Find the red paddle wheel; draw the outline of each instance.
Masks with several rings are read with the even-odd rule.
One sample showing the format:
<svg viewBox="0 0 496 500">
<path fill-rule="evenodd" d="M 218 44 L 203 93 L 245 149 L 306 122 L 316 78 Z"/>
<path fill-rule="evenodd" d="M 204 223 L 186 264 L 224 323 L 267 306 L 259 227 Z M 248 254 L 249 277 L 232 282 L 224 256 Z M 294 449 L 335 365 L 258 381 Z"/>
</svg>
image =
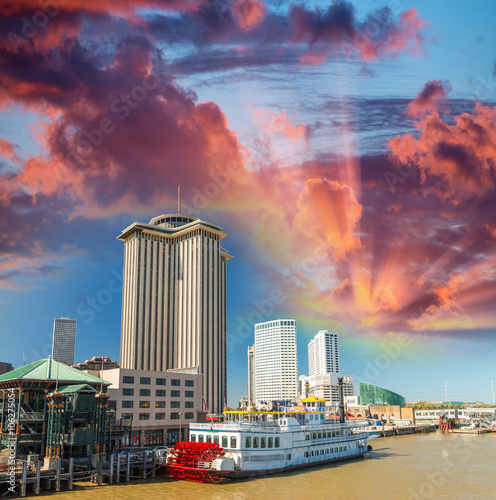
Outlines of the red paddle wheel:
<svg viewBox="0 0 496 500">
<path fill-rule="evenodd" d="M 176 444 L 170 451 L 168 463 L 169 471 L 173 478 L 206 483 L 220 481 L 220 476 L 212 472 L 210 468 L 211 463 L 217 458 L 222 457 L 225 453 L 222 447 L 214 443 L 201 443 L 181 441 Z"/>
</svg>

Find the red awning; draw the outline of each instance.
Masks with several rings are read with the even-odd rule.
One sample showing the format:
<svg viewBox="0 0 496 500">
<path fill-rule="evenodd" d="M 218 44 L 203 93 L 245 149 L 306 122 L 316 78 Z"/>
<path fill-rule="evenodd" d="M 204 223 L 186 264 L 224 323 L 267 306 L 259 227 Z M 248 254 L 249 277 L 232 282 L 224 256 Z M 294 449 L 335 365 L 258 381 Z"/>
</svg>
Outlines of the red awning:
<svg viewBox="0 0 496 500">
<path fill-rule="evenodd" d="M 206 419 L 208 421 L 218 421 L 219 419 L 220 418 L 216 417 L 207 416 Z"/>
</svg>

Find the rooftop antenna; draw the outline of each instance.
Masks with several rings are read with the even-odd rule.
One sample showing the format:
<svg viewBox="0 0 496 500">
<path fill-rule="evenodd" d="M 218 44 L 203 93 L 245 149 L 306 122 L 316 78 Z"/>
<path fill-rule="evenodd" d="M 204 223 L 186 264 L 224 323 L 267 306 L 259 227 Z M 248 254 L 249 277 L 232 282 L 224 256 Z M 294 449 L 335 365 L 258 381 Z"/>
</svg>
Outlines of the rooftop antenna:
<svg viewBox="0 0 496 500">
<path fill-rule="evenodd" d="M 181 187 L 182 186 L 178 185 L 178 214 L 182 213 L 181 212 Z"/>
<path fill-rule="evenodd" d="M 25 366 L 25 354 L 23 350 L 23 366 Z"/>
<path fill-rule="evenodd" d="M 102 356 L 101 367 L 101 388 L 100 392 L 103 393 L 103 367 L 104 359 Z"/>
</svg>

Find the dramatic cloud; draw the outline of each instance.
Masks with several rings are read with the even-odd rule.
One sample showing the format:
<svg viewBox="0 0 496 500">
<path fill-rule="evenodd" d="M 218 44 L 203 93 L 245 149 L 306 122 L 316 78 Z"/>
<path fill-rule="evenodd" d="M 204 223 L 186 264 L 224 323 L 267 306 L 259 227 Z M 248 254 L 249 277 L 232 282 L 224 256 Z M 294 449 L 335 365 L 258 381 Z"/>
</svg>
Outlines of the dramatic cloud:
<svg viewBox="0 0 496 500">
<path fill-rule="evenodd" d="M 494 189 L 496 177 L 496 132 L 494 125 L 496 118 L 496 109 L 477 103 L 471 113 L 463 113 L 453 117 L 453 124 L 444 122 L 437 111 L 437 106 L 445 97 L 448 86 L 430 81 L 409 108 L 409 113 L 420 117 L 415 124 L 419 134 L 410 133 L 391 139 L 388 143 L 393 158 L 400 164 L 416 167 L 420 173 L 421 179 L 426 191 L 434 193 L 444 199 L 458 200 L 467 197 L 480 195 Z"/>
<path fill-rule="evenodd" d="M 241 29 L 248 31 L 253 29 L 261 23 L 266 14 L 266 8 L 263 2 L 256 0 L 235 0 L 233 4 L 233 11 L 237 22 Z"/>
<path fill-rule="evenodd" d="M 423 89 L 411 103 L 407 106 L 407 113 L 414 118 L 418 118 L 430 113 L 438 111 L 441 106 L 445 103 L 448 95 L 451 91 L 451 86 L 448 81 L 434 80 L 426 83 Z"/>
</svg>

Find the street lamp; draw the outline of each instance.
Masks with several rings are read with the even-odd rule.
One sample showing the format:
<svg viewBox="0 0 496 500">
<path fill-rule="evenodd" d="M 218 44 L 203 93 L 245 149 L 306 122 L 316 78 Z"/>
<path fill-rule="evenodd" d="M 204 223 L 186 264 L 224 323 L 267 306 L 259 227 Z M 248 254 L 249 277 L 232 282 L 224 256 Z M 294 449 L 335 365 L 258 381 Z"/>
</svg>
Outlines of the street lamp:
<svg viewBox="0 0 496 500">
<path fill-rule="evenodd" d="M 179 441 L 182 441 L 181 424 L 182 412 L 179 412 Z"/>
</svg>

